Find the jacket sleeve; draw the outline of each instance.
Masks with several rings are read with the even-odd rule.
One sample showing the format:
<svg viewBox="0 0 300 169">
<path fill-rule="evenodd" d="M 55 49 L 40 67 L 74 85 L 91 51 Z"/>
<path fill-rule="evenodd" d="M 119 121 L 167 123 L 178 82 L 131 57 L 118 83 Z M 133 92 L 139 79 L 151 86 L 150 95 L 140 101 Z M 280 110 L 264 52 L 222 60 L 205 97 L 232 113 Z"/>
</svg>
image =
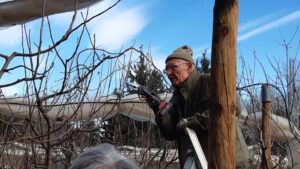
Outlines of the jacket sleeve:
<svg viewBox="0 0 300 169">
<path fill-rule="evenodd" d="M 201 128 L 201 130 L 204 130 L 209 128 L 210 119 L 209 118 L 210 99 L 210 98 L 210 74 L 205 74 L 200 76 L 198 88 L 198 97 L 199 97 L 195 103 L 193 104 L 200 104 L 194 106 L 198 108 L 197 111 L 191 118 L 195 118 L 198 123 L 198 128 Z"/>
<path fill-rule="evenodd" d="M 156 123 L 157 125 L 165 139 L 170 140 L 175 140 L 177 137 L 176 126 L 178 122 L 178 114 L 175 108 L 175 106 L 172 102 L 172 98 L 166 107 L 165 105 L 162 109 L 161 107 L 159 111 L 156 115 L 156 119 L 155 117 Z"/>
</svg>

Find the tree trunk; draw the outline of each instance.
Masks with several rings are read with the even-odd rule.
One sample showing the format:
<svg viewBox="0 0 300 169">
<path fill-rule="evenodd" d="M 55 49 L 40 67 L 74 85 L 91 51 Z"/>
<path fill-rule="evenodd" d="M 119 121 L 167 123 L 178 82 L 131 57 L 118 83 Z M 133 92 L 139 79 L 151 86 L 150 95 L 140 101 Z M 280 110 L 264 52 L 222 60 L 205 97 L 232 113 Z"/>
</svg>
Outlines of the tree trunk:
<svg viewBox="0 0 300 169">
<path fill-rule="evenodd" d="M 235 148 L 236 126 L 235 120 L 236 116 L 236 53 L 237 33 L 238 11 L 238 0 L 216 0 L 214 8 L 213 38 L 212 45 L 212 62 L 211 85 L 212 89 L 211 98 L 211 111 L 210 116 L 211 120 L 211 124 L 209 136 L 209 155 L 208 160 L 210 169 L 235 169 Z"/>
</svg>

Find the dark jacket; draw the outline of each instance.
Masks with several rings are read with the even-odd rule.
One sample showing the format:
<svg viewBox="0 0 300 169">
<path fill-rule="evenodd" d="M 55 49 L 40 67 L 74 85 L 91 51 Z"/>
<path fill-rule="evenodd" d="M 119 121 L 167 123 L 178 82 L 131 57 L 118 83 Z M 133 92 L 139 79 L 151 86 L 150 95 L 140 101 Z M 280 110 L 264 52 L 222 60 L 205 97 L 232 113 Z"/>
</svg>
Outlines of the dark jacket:
<svg viewBox="0 0 300 169">
<path fill-rule="evenodd" d="M 187 136 L 184 131 L 177 130 L 176 127 L 180 119 L 189 117 L 196 118 L 201 124 L 194 126 L 193 127 L 197 135 L 206 157 L 208 157 L 208 131 L 209 121 L 208 114 L 210 99 L 210 75 L 200 75 L 195 69 L 181 88 L 176 88 L 170 101 L 171 107 L 167 112 L 162 115 L 158 113 L 156 117 L 156 123 L 164 137 L 168 140 L 176 140 L 178 145 L 180 166 L 183 168 L 184 163 L 189 154 L 193 155 L 191 152 L 192 148 L 192 144 Z M 241 156 L 238 149 L 242 149 L 243 155 L 247 148 L 242 134 L 239 129 L 237 132 L 237 141 L 236 145 L 237 151 L 237 157 Z M 246 156 L 241 158 L 241 160 L 248 160 L 249 156 L 246 151 Z M 240 161 L 238 157 L 237 162 L 237 166 L 239 166 Z"/>
<path fill-rule="evenodd" d="M 210 82 L 209 77 L 210 76 L 204 75 L 200 77 L 197 71 L 195 69 L 188 79 L 181 88 L 176 88 L 170 101 L 172 105 L 169 111 L 163 115 L 158 114 L 156 117 L 156 122 L 160 130 L 164 137 L 168 140 L 176 140 L 178 144 L 179 156 L 180 163 L 182 168 L 185 160 L 190 150 L 192 150 L 192 145 L 187 135 L 182 131 L 177 131 L 176 127 L 180 119 L 187 118 L 192 116 L 197 117 L 202 115 L 205 111 L 209 109 L 209 92 L 210 88 L 208 83 Z M 200 142 L 201 146 L 205 147 L 204 152 L 207 157 L 208 139 L 208 130 L 203 128 L 199 126 L 195 130 Z M 200 120 L 204 122 L 204 123 L 208 123 L 207 118 L 205 118 Z"/>
</svg>

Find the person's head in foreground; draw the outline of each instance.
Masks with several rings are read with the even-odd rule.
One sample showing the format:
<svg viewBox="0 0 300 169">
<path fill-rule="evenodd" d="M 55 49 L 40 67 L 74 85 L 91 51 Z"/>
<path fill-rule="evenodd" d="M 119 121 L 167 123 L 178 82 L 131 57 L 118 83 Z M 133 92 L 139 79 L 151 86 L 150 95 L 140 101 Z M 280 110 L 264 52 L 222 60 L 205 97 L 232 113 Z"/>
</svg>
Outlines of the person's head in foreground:
<svg viewBox="0 0 300 169">
<path fill-rule="evenodd" d="M 173 87 L 178 88 L 176 87 L 181 87 L 184 83 L 189 77 L 192 72 L 194 71 L 195 67 L 195 65 L 193 57 L 193 53 L 192 49 L 189 46 L 185 45 L 181 47 L 180 47 L 173 51 L 173 53 L 166 58 L 165 64 L 165 69 L 164 71 L 167 75 L 172 84 Z"/>
<path fill-rule="evenodd" d="M 104 143 L 88 149 L 87 151 L 83 153 L 75 159 L 72 162 L 70 169 L 139 169 L 139 167 L 134 163 L 122 155 L 120 153 L 113 145 L 106 143 Z"/>
</svg>

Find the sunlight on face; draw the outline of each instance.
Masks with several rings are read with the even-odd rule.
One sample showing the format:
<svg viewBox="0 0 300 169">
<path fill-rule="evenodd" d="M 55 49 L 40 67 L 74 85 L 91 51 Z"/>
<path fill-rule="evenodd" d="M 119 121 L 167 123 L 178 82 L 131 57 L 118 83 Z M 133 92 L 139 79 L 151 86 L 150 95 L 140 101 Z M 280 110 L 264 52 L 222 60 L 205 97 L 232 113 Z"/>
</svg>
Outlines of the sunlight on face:
<svg viewBox="0 0 300 169">
<path fill-rule="evenodd" d="M 182 86 L 184 82 L 188 79 L 190 72 L 189 64 L 192 64 L 188 62 L 180 59 L 169 59 L 166 63 L 165 72 L 167 75 L 172 84 L 173 87 L 178 87 Z"/>
</svg>

